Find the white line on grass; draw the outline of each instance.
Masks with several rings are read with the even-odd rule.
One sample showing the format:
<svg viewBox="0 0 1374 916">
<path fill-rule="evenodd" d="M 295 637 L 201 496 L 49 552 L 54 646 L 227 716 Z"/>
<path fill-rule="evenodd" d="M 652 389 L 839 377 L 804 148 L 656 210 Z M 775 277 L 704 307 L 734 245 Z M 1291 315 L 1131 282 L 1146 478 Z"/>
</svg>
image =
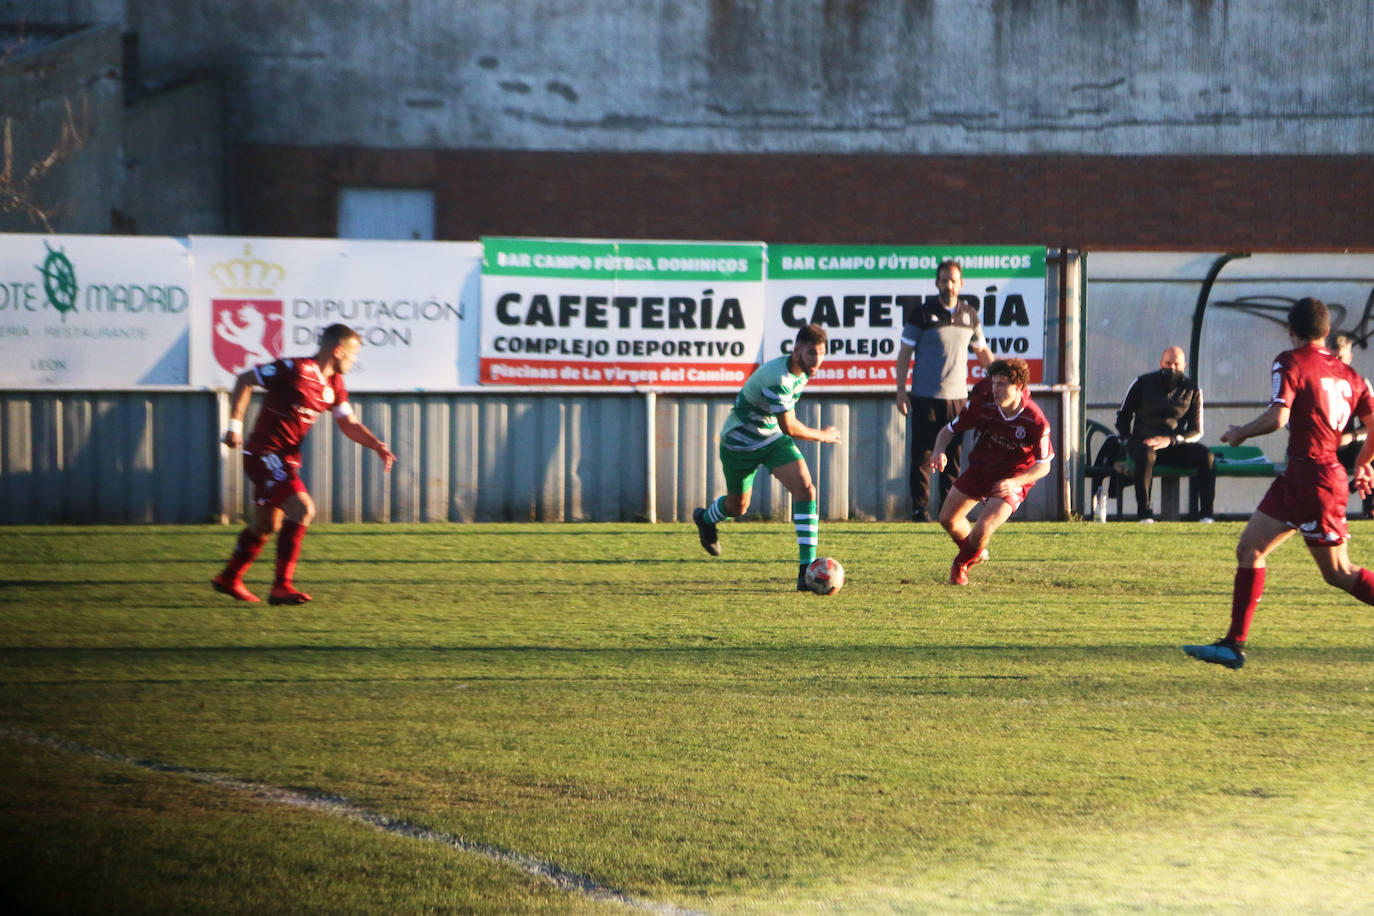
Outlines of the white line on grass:
<svg viewBox="0 0 1374 916">
<path fill-rule="evenodd" d="M 136 759 L 74 742 L 0 726 L 0 735 L 50 749 L 137 767 L 152 771 L 182 775 L 202 783 L 249 793 L 263 800 L 307 809 L 328 815 L 364 823 L 388 833 L 454 848 L 500 864 L 512 866 L 531 876 L 548 882 L 565 891 L 581 894 L 599 901 L 627 906 L 633 909 L 668 916 L 707 916 L 704 912 L 685 909 L 670 904 L 644 900 L 601 885 L 589 877 L 568 871 L 556 865 L 521 853 L 471 841 L 459 836 L 433 830 L 354 806 L 342 798 L 304 793 L 149 759 Z"/>
</svg>

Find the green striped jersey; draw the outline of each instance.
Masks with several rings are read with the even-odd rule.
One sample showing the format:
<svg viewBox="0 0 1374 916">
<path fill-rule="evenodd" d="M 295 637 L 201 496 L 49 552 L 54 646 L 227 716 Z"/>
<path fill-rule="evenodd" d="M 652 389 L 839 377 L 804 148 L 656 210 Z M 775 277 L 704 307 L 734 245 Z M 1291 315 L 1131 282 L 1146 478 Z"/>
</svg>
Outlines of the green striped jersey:
<svg viewBox="0 0 1374 916">
<path fill-rule="evenodd" d="M 783 435 L 778 422 L 778 415 L 793 409 L 810 378 L 804 374 L 792 374 L 788 369 L 789 356 L 783 355 L 765 363 L 751 375 L 737 396 L 736 401 L 721 431 L 722 446 L 731 450 L 748 451 L 768 445 Z"/>
</svg>

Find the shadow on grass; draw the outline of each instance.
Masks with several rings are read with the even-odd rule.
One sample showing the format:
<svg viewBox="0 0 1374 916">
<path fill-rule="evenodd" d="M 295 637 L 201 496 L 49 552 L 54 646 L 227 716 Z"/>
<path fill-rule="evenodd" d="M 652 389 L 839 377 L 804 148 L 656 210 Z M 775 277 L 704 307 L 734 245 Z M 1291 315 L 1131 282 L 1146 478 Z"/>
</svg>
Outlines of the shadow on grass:
<svg viewBox="0 0 1374 916">
<path fill-rule="evenodd" d="M 140 657 L 152 659 L 179 656 L 279 656 L 295 654 L 348 655 L 383 658 L 411 657 L 414 662 L 450 657 L 541 656 L 550 660 L 592 658 L 605 662 L 619 658 L 658 663 L 678 658 L 685 660 L 790 660 L 795 662 L 845 664 L 856 658 L 879 659 L 938 658 L 951 655 L 998 656 L 1010 659 L 1057 663 L 1105 653 L 1138 658 L 1156 652 L 1182 655 L 1179 645 L 1143 645 L 1137 642 L 1084 645 L 1024 645 L 1012 643 L 871 645 L 867 644 L 620 646 L 590 647 L 518 644 L 479 646 L 384 646 L 303 644 L 183 646 L 113 646 L 91 647 L 55 646 L 0 646 L 0 656 L 9 655 L 32 665 L 39 656 L 58 664 L 81 659 L 136 663 Z M 1278 646 L 1266 650 L 1266 655 L 1358 663 L 1374 663 L 1374 647 L 1313 647 L 1293 648 Z M 916 676 L 920 677 L 1023 679 L 1029 675 L 975 675 L 953 673 Z M 858 673 L 853 679 L 888 679 L 908 676 L 900 673 Z M 680 637 L 685 640 L 715 641 L 718 637 L 690 634 Z M 812 671 L 800 671 L 795 678 L 812 678 Z M 1065 676 L 1077 676 L 1078 671 L 1064 671 Z M 33 683 L 28 681 L 8 681 L 0 683 Z"/>
</svg>

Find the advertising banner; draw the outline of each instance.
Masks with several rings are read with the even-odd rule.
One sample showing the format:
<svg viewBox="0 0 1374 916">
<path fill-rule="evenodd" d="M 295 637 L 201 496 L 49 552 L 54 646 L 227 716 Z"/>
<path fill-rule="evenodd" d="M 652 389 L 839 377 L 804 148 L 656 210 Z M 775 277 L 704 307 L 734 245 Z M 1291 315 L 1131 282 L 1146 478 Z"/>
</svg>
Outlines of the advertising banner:
<svg viewBox="0 0 1374 916">
<path fill-rule="evenodd" d="M 392 391 L 454 388 L 458 385 L 462 289 L 479 264 L 481 247 L 474 243 L 217 237 L 193 236 L 195 321 L 192 330 L 192 384 L 205 387 L 231 387 L 235 377 L 249 367 L 285 356 L 313 356 L 320 333 L 332 323 L 346 323 L 361 335 L 364 346 L 347 382 L 350 391 Z"/>
<path fill-rule="evenodd" d="M 485 238 L 483 244 L 480 380 L 483 384 L 539 386 L 650 386 L 668 389 L 741 385 L 758 363 L 764 327 L 763 243 L 714 243 Z"/>
<path fill-rule="evenodd" d="M 1045 248 L 1032 247 L 960 246 L 925 247 L 771 245 L 769 252 L 764 360 L 789 352 L 798 328 L 813 322 L 825 327 L 829 337 L 828 357 L 809 385 L 892 391 L 895 387 L 895 361 L 899 349 L 905 311 L 937 296 L 935 279 L 937 264 L 948 258 L 963 264 L 963 285 L 960 298 L 978 309 L 987 342 L 995 357 L 1016 356 L 1029 362 L 1032 383 L 1042 381 L 1045 338 Z M 972 356 L 969 361 L 969 385 L 982 375 Z"/>
<path fill-rule="evenodd" d="M 0 247 L 0 386 L 15 388 L 123 388 L 187 384 L 192 267 L 185 244 L 166 237 L 111 237 L 72 235 L 6 234 Z"/>
</svg>

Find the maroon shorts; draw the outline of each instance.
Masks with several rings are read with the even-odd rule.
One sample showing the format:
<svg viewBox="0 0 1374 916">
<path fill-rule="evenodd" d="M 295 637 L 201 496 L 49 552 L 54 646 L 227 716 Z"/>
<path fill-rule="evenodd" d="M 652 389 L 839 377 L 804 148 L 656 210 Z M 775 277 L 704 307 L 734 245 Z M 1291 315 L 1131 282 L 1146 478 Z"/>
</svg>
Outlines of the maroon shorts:
<svg viewBox="0 0 1374 916">
<path fill-rule="evenodd" d="M 969 467 L 952 485 L 969 497 L 981 501 L 992 497 L 994 489 L 1008 476 L 987 474 L 974 467 Z M 1020 506 L 1034 485 L 1034 481 L 1022 487 L 1005 500 L 1014 512 Z"/>
<path fill-rule="evenodd" d="M 1330 545 L 1344 543 L 1349 536 L 1346 520 L 1346 509 L 1348 498 L 1348 478 L 1344 467 L 1337 462 L 1323 463 L 1306 459 L 1291 459 L 1282 474 L 1278 475 L 1258 505 L 1258 510 L 1298 530 L 1307 540 Z"/>
<path fill-rule="evenodd" d="M 269 453 L 261 456 L 245 453 L 243 457 L 244 473 L 254 486 L 254 500 L 256 505 L 279 507 L 296 492 L 307 493 L 307 489 L 299 475 L 299 459 L 284 458 L 278 454 Z"/>
</svg>

